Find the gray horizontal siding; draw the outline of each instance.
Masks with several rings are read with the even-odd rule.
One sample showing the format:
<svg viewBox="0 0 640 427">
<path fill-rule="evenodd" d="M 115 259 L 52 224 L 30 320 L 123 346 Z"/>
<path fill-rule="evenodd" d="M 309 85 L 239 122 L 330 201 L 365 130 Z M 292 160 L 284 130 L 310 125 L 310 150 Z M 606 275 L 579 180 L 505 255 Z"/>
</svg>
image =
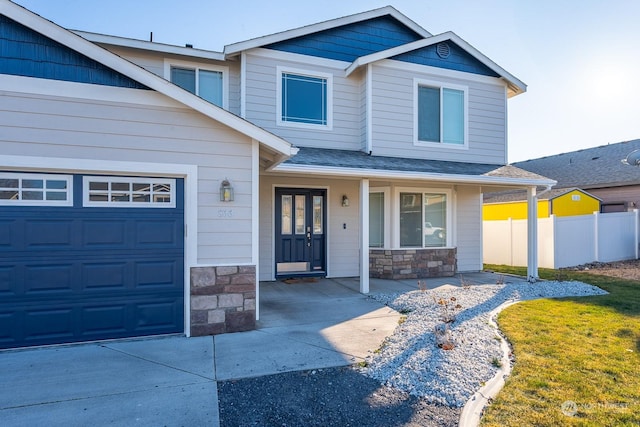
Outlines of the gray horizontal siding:
<svg viewBox="0 0 640 427">
<path fill-rule="evenodd" d="M 345 78 L 340 76 L 341 72 L 336 73 L 335 69 L 313 66 L 307 64 L 277 60 L 261 56 L 247 55 L 246 68 L 246 118 L 253 123 L 299 146 L 353 150 L 360 150 L 362 146 L 362 105 L 361 82 L 359 78 Z M 307 128 L 300 128 L 281 126 L 276 125 L 277 116 L 276 107 L 277 79 L 277 69 L 278 65 L 311 72 L 334 73 L 333 82 L 333 129 L 313 131 Z"/>
<path fill-rule="evenodd" d="M 125 104 L 69 98 L 29 95 L 1 91 L 0 118 L 0 152 L 5 155 L 12 155 L 88 159 L 152 163 L 197 164 L 199 177 L 198 188 L 198 262 L 202 264 L 225 264 L 250 263 L 252 259 L 251 240 L 251 155 L 251 143 L 248 138 L 200 114 L 186 109 L 144 105 Z M 229 207 L 220 205 L 218 191 L 221 179 L 226 177 L 233 183 L 235 191 L 232 218 L 218 218 L 217 209 Z"/>
<path fill-rule="evenodd" d="M 375 155 L 482 163 L 501 164 L 505 162 L 506 144 L 506 90 L 496 79 L 496 85 L 469 80 L 446 78 L 406 71 L 380 66 L 373 66 L 373 151 Z M 464 150 L 452 148 L 442 144 L 442 148 L 431 146 L 426 147 L 414 145 L 413 124 L 413 90 L 414 78 L 436 81 L 453 84 L 468 86 L 468 149 Z"/>
</svg>

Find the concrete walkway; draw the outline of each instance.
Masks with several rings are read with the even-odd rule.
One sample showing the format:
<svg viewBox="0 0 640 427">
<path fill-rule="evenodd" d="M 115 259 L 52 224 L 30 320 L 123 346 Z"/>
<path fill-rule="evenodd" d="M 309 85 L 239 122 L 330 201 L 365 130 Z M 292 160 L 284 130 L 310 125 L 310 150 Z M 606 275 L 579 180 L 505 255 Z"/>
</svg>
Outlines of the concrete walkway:
<svg viewBox="0 0 640 427">
<path fill-rule="evenodd" d="M 188 425 L 219 426 L 219 419 L 216 381 L 244 378 L 293 371 L 350 365 L 361 361 L 377 348 L 398 324 L 399 314 L 359 293 L 358 278 L 322 279 L 317 281 L 269 282 L 260 284 L 260 319 L 256 331 L 197 338 L 168 337 L 117 341 L 0 352 L 0 418 L 2 426 L 43 425 Z M 417 280 L 390 281 L 371 279 L 371 292 L 403 292 L 418 289 Z M 483 273 L 464 275 L 464 280 L 472 284 L 495 283 L 499 276 Z M 460 278 L 426 279 L 427 288 L 449 285 L 460 286 Z"/>
</svg>

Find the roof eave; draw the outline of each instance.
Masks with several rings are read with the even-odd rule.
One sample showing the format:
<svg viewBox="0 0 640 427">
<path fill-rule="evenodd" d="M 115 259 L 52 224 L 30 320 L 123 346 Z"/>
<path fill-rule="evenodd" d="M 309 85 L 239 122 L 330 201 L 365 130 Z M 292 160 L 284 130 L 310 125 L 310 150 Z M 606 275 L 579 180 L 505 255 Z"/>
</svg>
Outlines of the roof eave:
<svg viewBox="0 0 640 427">
<path fill-rule="evenodd" d="M 89 32 L 76 30 L 69 30 L 72 32 L 93 43 L 109 45 L 155 52 L 172 54 L 189 57 L 204 59 L 224 61 L 225 59 L 223 52 L 212 51 L 201 49 L 160 43 L 142 40 Z"/>
<path fill-rule="evenodd" d="M 326 166 L 319 166 L 292 164 L 281 164 L 278 166 L 270 169 L 275 172 L 284 173 L 300 173 L 316 175 L 368 178 L 391 179 L 406 179 L 443 182 L 456 183 L 462 183 L 484 185 L 494 185 L 520 187 L 545 186 L 551 186 L 555 185 L 556 181 L 552 180 L 502 177 L 482 175 L 473 175 L 451 174 L 411 171 L 403 171 L 383 170 L 367 168 L 350 168 Z"/>
</svg>

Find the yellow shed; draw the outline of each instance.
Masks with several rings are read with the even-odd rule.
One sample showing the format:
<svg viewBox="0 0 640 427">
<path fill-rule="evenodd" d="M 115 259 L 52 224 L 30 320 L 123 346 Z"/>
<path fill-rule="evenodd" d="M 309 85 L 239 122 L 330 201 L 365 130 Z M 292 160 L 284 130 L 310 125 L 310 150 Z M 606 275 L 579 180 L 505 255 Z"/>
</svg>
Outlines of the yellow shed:
<svg viewBox="0 0 640 427">
<path fill-rule="evenodd" d="M 538 197 L 538 218 L 546 218 L 552 214 L 558 216 L 570 216 L 590 214 L 596 211 L 600 211 L 600 199 L 578 188 L 564 188 L 560 189 L 552 189 Z M 488 193 L 484 195 L 483 214 L 483 220 L 527 219 L 527 196 L 526 191 L 516 191 L 514 192 Z"/>
</svg>

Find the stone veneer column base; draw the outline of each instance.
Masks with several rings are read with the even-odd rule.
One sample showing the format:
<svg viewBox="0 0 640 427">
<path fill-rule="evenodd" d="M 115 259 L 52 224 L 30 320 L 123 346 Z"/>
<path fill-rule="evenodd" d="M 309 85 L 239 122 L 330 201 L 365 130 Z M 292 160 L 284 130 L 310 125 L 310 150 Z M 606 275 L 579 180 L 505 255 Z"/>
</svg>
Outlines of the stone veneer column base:
<svg viewBox="0 0 640 427">
<path fill-rule="evenodd" d="M 191 336 L 201 336 L 252 330 L 256 328 L 256 271 L 255 266 L 219 266 L 217 267 L 192 267 L 190 273 Z"/>
<path fill-rule="evenodd" d="M 432 277 L 443 277 L 452 276 L 456 273 L 457 263 L 456 258 L 457 252 L 456 248 L 432 248 L 428 249 L 403 249 L 386 250 L 370 249 L 369 268 L 371 278 L 376 278 L 397 280 L 406 279 L 416 279 Z"/>
</svg>

